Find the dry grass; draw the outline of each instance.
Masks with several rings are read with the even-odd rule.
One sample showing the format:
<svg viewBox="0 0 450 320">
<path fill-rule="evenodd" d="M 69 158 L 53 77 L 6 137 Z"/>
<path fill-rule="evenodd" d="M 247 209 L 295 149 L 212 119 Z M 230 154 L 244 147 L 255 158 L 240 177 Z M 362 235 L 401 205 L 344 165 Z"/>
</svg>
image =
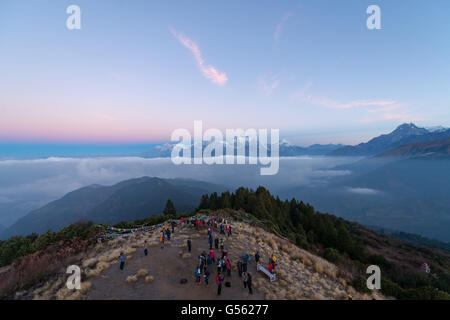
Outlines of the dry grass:
<svg viewBox="0 0 450 320">
<path fill-rule="evenodd" d="M 147 275 L 148 273 L 149 272 L 145 269 L 141 269 L 137 272 L 136 276 L 139 277 L 143 277 Z"/>
<path fill-rule="evenodd" d="M 184 259 L 190 258 L 191 256 L 191 254 L 189 253 L 184 253 L 184 255 L 183 253 L 181 257 Z"/>
<path fill-rule="evenodd" d="M 79 289 L 80 293 L 84 295 L 85 294 L 89 291 L 92 285 L 92 283 L 90 282 L 82 282 L 81 284 L 81 288 Z"/>
<path fill-rule="evenodd" d="M 88 269 L 86 272 L 86 276 L 89 278 L 97 276 L 103 271 L 109 268 L 110 266 L 111 265 L 107 262 L 101 261 L 99 262 L 98 262 L 95 269 Z"/>
<path fill-rule="evenodd" d="M 133 283 L 137 282 L 138 279 L 136 275 L 131 275 L 127 277 L 126 280 L 127 283 Z"/>
<path fill-rule="evenodd" d="M 149 284 L 149 283 L 153 282 L 154 278 L 153 276 L 146 276 L 145 279 L 145 283 Z"/>
<path fill-rule="evenodd" d="M 96 264 L 98 260 L 96 259 L 98 258 L 91 258 L 86 260 L 85 260 L 82 265 L 85 268 L 90 267 Z"/>
</svg>

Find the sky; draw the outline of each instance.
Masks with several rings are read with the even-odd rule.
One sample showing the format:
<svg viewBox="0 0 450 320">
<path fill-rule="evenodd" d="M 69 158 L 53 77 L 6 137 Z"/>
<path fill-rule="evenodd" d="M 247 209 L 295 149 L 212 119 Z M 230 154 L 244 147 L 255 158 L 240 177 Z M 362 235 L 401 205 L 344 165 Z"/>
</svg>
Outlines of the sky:
<svg viewBox="0 0 450 320">
<path fill-rule="evenodd" d="M 171 133 L 178 128 L 193 130 L 194 120 L 202 120 L 205 128 L 271 128 L 280 129 L 280 136 L 295 144 L 332 143 L 355 144 L 390 131 L 403 122 L 413 122 L 421 126 L 450 125 L 450 19 L 450 2 L 445 0 L 427 1 L 407 0 L 289 1 L 130 1 L 42 0 L 38 1 L 2 0 L 0 4 L 0 146 L 43 145 L 49 144 L 70 146 L 127 145 L 140 146 L 169 141 Z M 366 26 L 367 6 L 377 4 L 381 10 L 381 30 L 369 30 Z M 74 4 L 81 8 L 81 30 L 70 30 L 66 27 L 67 7 Z"/>
</svg>

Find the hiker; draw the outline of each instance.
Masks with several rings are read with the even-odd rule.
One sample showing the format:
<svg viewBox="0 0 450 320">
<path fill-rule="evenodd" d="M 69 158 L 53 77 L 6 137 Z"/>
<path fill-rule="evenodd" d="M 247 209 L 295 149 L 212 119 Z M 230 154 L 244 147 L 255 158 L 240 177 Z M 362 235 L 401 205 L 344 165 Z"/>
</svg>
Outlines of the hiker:
<svg viewBox="0 0 450 320">
<path fill-rule="evenodd" d="M 207 267 L 205 266 L 204 271 L 204 273 L 205 283 L 207 287 L 209 283 L 208 282 L 210 273 Z"/>
<path fill-rule="evenodd" d="M 242 270 L 243 272 L 247 272 L 247 261 L 245 258 L 242 264 Z"/>
<path fill-rule="evenodd" d="M 144 249 L 144 255 L 147 256 L 148 254 L 147 244 L 147 240 L 145 240 Z"/>
<path fill-rule="evenodd" d="M 227 276 L 227 277 L 231 277 L 231 261 L 228 259 L 226 259 Z"/>
<path fill-rule="evenodd" d="M 237 266 L 239 277 L 242 277 L 242 270 L 243 272 L 242 266 L 242 262 L 239 258 L 238 264 L 237 262 Z"/>
<path fill-rule="evenodd" d="M 243 285 L 245 289 L 247 286 L 247 284 L 248 276 L 246 272 L 243 272 L 242 277 L 243 281 Z"/>
<path fill-rule="evenodd" d="M 269 260 L 269 263 L 271 263 L 275 266 L 276 261 L 276 257 L 272 254 L 272 255 Z"/>
<path fill-rule="evenodd" d="M 224 257 L 222 260 L 222 273 L 226 273 L 225 272 L 227 268 L 227 265 L 226 260 Z"/>
<path fill-rule="evenodd" d="M 201 275 L 200 270 L 201 270 L 200 268 L 196 268 L 194 271 L 195 277 L 196 277 L 196 281 L 197 285 L 200 285 L 201 281 Z"/>
<path fill-rule="evenodd" d="M 219 239 L 217 238 L 216 237 L 214 241 L 215 245 L 215 249 L 218 249 L 219 247 Z"/>
<path fill-rule="evenodd" d="M 268 267 L 270 273 L 273 273 L 274 267 L 272 263 L 270 263 Z"/>
<path fill-rule="evenodd" d="M 210 255 L 208 255 L 207 260 L 207 266 L 211 265 L 213 262 L 213 261 Z"/>
<path fill-rule="evenodd" d="M 218 257 L 217 262 L 217 274 L 220 274 L 222 266 L 222 259 L 219 259 Z"/>
<path fill-rule="evenodd" d="M 258 251 L 256 251 L 255 256 L 255 261 L 257 265 L 260 259 L 260 256 Z"/>
<path fill-rule="evenodd" d="M 172 221 L 172 233 L 174 233 L 175 221 Z M 170 239 L 169 238 L 169 240 L 170 240 Z"/>
<path fill-rule="evenodd" d="M 250 273 L 247 276 L 247 285 L 249 290 L 249 294 L 252 294 L 253 293 L 252 286 L 252 277 Z"/>
<path fill-rule="evenodd" d="M 197 258 L 199 258 L 199 266 L 200 270 L 204 270 L 203 269 L 205 263 L 203 255 L 201 255 Z"/>
<path fill-rule="evenodd" d="M 211 235 L 210 235 L 208 240 L 210 248 L 211 249 L 212 249 L 213 239 Z"/>
<path fill-rule="evenodd" d="M 242 228 L 242 222 L 240 222 L 240 228 Z"/>
<path fill-rule="evenodd" d="M 223 250 L 224 249 L 224 245 L 222 237 L 220 240 L 220 249 Z"/>
<path fill-rule="evenodd" d="M 229 234 L 231 237 L 232 233 L 232 228 L 230 224 L 229 229 Z"/>
<path fill-rule="evenodd" d="M 209 255 L 210 259 L 211 257 L 212 262 L 216 263 L 215 262 L 215 253 L 213 249 L 211 249 Z"/>
<path fill-rule="evenodd" d="M 123 270 L 124 268 L 124 266 L 126 259 L 123 252 L 121 252 L 118 258 L 120 263 L 120 270 Z"/>
<path fill-rule="evenodd" d="M 171 234 L 170 230 L 167 230 L 167 238 L 170 242 L 170 238 Z"/>
<path fill-rule="evenodd" d="M 187 240 L 188 252 L 191 252 L 191 248 L 192 242 L 191 244 L 191 239 L 190 238 Z"/>
<path fill-rule="evenodd" d="M 226 227 L 228 238 L 230 235 L 230 226 L 228 226 Z"/>
<path fill-rule="evenodd" d="M 165 240 L 164 231 L 160 239 L 161 247 L 162 250 L 164 247 L 164 242 Z"/>
<path fill-rule="evenodd" d="M 219 272 L 216 276 L 216 284 L 218 285 L 218 289 L 217 294 L 220 295 L 221 295 L 222 284 L 224 279 L 220 274 Z"/>
<path fill-rule="evenodd" d="M 224 227 L 221 223 L 220 228 L 220 234 L 225 234 L 224 231 Z"/>
</svg>

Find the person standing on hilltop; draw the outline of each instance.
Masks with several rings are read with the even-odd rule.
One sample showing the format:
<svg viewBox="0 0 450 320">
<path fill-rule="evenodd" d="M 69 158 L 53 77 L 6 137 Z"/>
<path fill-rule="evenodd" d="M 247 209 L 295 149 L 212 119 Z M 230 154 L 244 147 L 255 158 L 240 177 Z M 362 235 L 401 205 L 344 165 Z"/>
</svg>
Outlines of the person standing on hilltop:
<svg viewBox="0 0 450 320">
<path fill-rule="evenodd" d="M 209 239 L 208 239 L 210 250 L 212 249 L 213 240 L 212 235 L 209 235 Z"/>
<path fill-rule="evenodd" d="M 242 271 L 247 273 L 247 264 L 248 264 L 246 259 L 243 259 L 242 267 Z"/>
<path fill-rule="evenodd" d="M 216 237 L 214 241 L 215 245 L 215 249 L 218 249 L 219 247 L 219 239 L 217 238 Z"/>
<path fill-rule="evenodd" d="M 216 276 L 216 283 L 218 286 L 218 288 L 217 295 L 221 295 L 222 285 L 224 279 L 219 272 Z"/>
<path fill-rule="evenodd" d="M 256 251 L 255 256 L 255 263 L 258 264 L 260 259 L 260 256 L 258 251 Z"/>
<path fill-rule="evenodd" d="M 245 287 L 246 289 L 247 285 L 248 276 L 246 272 L 243 272 L 242 277 L 244 289 Z"/>
<path fill-rule="evenodd" d="M 213 263 L 215 263 L 215 253 L 213 249 L 211 249 L 209 255 Z"/>
<path fill-rule="evenodd" d="M 252 286 L 252 277 L 250 273 L 248 273 L 247 278 L 247 285 L 249 290 L 249 294 L 252 294 L 253 293 Z"/>
<path fill-rule="evenodd" d="M 145 240 L 144 245 L 144 255 L 147 256 L 148 255 L 147 240 Z"/>
<path fill-rule="evenodd" d="M 242 273 L 243 269 L 242 268 L 242 262 L 240 258 L 237 264 L 238 273 L 239 277 L 242 277 Z"/>
<path fill-rule="evenodd" d="M 165 239 L 164 231 L 163 234 L 162 234 L 160 239 L 161 245 L 161 249 L 165 248 L 164 247 L 164 243 Z"/>
<path fill-rule="evenodd" d="M 171 233 L 169 229 L 167 229 L 167 238 L 169 242 L 170 240 Z"/>
<path fill-rule="evenodd" d="M 218 258 L 217 261 L 217 274 L 220 274 L 222 266 L 222 259 Z"/>
<path fill-rule="evenodd" d="M 231 261 L 228 259 L 226 259 L 226 265 L 227 273 L 227 277 L 231 277 Z"/>
<path fill-rule="evenodd" d="M 126 259 L 123 252 L 121 252 L 118 258 L 120 263 L 120 270 L 123 270 L 124 268 L 125 263 Z"/>
<path fill-rule="evenodd" d="M 192 239 L 188 238 L 187 243 L 188 248 L 188 252 L 191 252 L 191 244 L 192 246 L 191 240 Z"/>
<path fill-rule="evenodd" d="M 204 273 L 205 283 L 207 287 L 209 283 L 208 284 L 210 273 L 207 266 L 205 266 L 204 271 Z"/>
</svg>

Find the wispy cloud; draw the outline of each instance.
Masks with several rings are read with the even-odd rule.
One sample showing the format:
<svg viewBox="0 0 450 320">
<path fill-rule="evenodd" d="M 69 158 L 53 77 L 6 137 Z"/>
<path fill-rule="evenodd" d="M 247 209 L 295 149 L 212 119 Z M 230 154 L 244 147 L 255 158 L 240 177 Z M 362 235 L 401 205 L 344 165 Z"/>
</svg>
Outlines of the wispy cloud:
<svg viewBox="0 0 450 320">
<path fill-rule="evenodd" d="M 206 64 L 203 58 L 200 50 L 197 44 L 192 40 L 181 33 L 177 32 L 173 28 L 169 28 L 171 33 L 174 35 L 181 44 L 191 51 L 203 75 L 212 82 L 221 86 L 225 85 L 228 80 L 226 73 L 218 71 L 215 67 Z"/>
<path fill-rule="evenodd" d="M 360 194 L 365 195 L 376 195 L 380 193 L 380 191 L 374 189 L 368 188 L 347 188 L 348 192 Z"/>
<path fill-rule="evenodd" d="M 293 14 L 290 12 L 289 12 L 285 14 L 281 20 L 276 26 L 274 34 L 274 40 L 278 40 L 280 37 L 282 33 L 284 25 L 291 16 L 292 18 Z"/>
<path fill-rule="evenodd" d="M 258 83 L 265 96 L 271 96 L 276 88 L 280 85 L 280 80 L 275 76 L 268 77 L 266 76 L 262 76 L 261 78 L 260 76 Z"/>
<path fill-rule="evenodd" d="M 357 121 L 360 123 L 371 123 L 381 121 L 393 121 L 408 122 L 421 121 L 427 119 L 423 115 L 415 114 L 410 112 L 405 104 L 392 99 L 370 100 L 368 99 L 356 100 L 344 103 L 326 97 L 314 95 L 308 92 L 312 85 L 309 81 L 304 88 L 293 93 L 291 97 L 294 101 L 306 103 L 317 106 L 336 109 L 344 110 L 358 108 L 364 108 L 364 111 L 368 112 L 368 116 Z"/>
<path fill-rule="evenodd" d="M 310 81 L 304 88 L 296 92 L 292 95 L 292 99 L 299 102 L 305 102 L 310 104 L 329 108 L 342 109 L 348 109 L 360 107 L 387 107 L 398 106 L 397 101 L 393 100 L 359 100 L 351 101 L 346 103 L 342 103 L 335 100 L 320 96 L 313 95 L 307 92 L 312 85 Z"/>
</svg>

